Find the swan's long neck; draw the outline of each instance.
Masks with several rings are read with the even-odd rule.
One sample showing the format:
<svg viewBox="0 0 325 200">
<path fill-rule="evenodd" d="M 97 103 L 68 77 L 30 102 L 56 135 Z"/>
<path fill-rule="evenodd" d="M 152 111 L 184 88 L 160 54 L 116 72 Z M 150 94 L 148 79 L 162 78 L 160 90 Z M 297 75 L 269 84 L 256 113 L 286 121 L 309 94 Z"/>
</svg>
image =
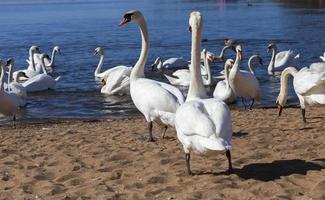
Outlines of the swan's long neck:
<svg viewBox="0 0 325 200">
<path fill-rule="evenodd" d="M 9 92 L 11 88 L 9 86 L 12 81 L 13 81 L 13 77 L 14 65 L 12 62 L 9 67 L 8 82 L 8 90 Z"/>
<path fill-rule="evenodd" d="M 225 58 L 224 57 L 224 53 L 226 49 L 231 48 L 228 46 L 224 46 L 221 51 L 219 57 L 221 59 Z"/>
<path fill-rule="evenodd" d="M 230 74 L 234 74 L 235 75 L 239 72 L 239 68 L 241 60 L 240 59 L 238 51 L 236 54 L 236 59 L 232 68 Z"/>
<path fill-rule="evenodd" d="M 276 52 L 275 48 L 272 48 L 272 55 L 268 68 L 268 74 L 273 75 L 274 71 L 275 62 Z"/>
<path fill-rule="evenodd" d="M 49 65 L 49 67 L 53 67 L 54 65 L 57 52 L 55 48 L 53 48 L 52 52 L 51 61 Z"/>
<path fill-rule="evenodd" d="M 142 44 L 140 56 L 137 62 L 132 70 L 130 77 L 130 80 L 144 77 L 144 69 L 147 59 L 149 51 L 149 38 L 148 31 L 145 19 L 143 17 L 138 23 L 140 30 L 141 34 Z"/>
<path fill-rule="evenodd" d="M 225 74 L 223 75 L 225 75 L 225 79 L 227 91 L 230 87 L 229 82 L 229 69 L 230 65 L 226 64 L 225 63 L 224 70 Z"/>
<path fill-rule="evenodd" d="M 191 73 L 191 81 L 190 83 L 188 95 L 186 101 L 197 98 L 203 98 L 207 97 L 207 95 L 203 84 L 200 67 L 200 58 L 201 38 L 201 28 L 197 27 L 192 27 L 192 40 L 191 61 L 191 68 L 192 66 Z"/>
<path fill-rule="evenodd" d="M 205 56 L 204 61 L 204 66 L 206 70 L 208 78 L 207 81 L 207 85 L 211 85 L 212 79 L 211 75 L 211 71 L 208 59 L 207 60 L 207 56 Z"/>
<path fill-rule="evenodd" d="M 44 74 L 47 75 L 47 72 L 45 66 L 45 60 L 44 62 L 45 58 L 46 57 L 42 57 L 41 60 L 41 66 Z"/>
<path fill-rule="evenodd" d="M 288 94 L 288 79 L 289 75 L 295 76 L 297 72 L 296 68 L 292 67 L 287 67 L 289 68 L 284 69 L 281 75 L 281 81 L 280 92 L 279 96 L 281 96 L 286 99 Z"/>
<path fill-rule="evenodd" d="M 30 54 L 32 65 L 33 70 L 36 71 L 35 64 L 34 53 L 35 52 L 30 50 L 29 54 Z"/>
<path fill-rule="evenodd" d="M 99 74 L 100 74 L 101 69 L 104 63 L 105 55 L 104 53 L 100 55 L 100 59 L 96 69 L 94 73 L 95 77 L 96 76 Z"/>
<path fill-rule="evenodd" d="M 0 83 L 0 92 L 3 92 L 4 90 L 4 83 L 5 71 L 4 66 L 1 66 L 1 70 Z"/>
<path fill-rule="evenodd" d="M 253 60 L 258 57 L 255 55 L 254 55 L 250 57 L 248 61 L 248 67 L 251 73 L 254 74 L 255 74 L 255 66 L 253 64 Z"/>
</svg>

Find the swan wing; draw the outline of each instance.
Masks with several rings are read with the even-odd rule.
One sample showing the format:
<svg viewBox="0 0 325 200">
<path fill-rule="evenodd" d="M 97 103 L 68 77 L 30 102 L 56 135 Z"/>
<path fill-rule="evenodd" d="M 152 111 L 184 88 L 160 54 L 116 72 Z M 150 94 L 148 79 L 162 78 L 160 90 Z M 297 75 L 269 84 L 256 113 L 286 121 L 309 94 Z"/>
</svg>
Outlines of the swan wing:
<svg viewBox="0 0 325 200">
<path fill-rule="evenodd" d="M 303 68 L 295 75 L 293 83 L 294 83 L 294 88 L 297 93 L 304 96 L 305 95 L 306 95 L 309 93 L 314 93 L 315 88 L 321 87 L 325 88 L 325 82 L 324 73 L 322 74 L 318 72 L 320 71 L 314 70 L 306 67 L 304 68 Z"/>
<path fill-rule="evenodd" d="M 158 84 L 169 92 L 174 96 L 176 97 L 179 103 L 179 104 L 183 104 L 185 100 L 184 101 L 184 97 L 183 95 L 179 89 L 171 85 L 161 82 L 157 82 Z"/>
<path fill-rule="evenodd" d="M 181 57 L 177 58 L 170 58 L 163 62 L 163 64 L 164 68 L 168 69 L 173 68 L 184 68 L 188 66 L 188 62 L 184 59 Z"/>
<path fill-rule="evenodd" d="M 275 68 L 283 67 L 283 66 L 287 64 L 287 62 L 291 59 L 293 55 L 293 51 L 291 50 L 287 50 L 289 51 L 282 51 L 276 54 L 275 63 Z"/>
</svg>

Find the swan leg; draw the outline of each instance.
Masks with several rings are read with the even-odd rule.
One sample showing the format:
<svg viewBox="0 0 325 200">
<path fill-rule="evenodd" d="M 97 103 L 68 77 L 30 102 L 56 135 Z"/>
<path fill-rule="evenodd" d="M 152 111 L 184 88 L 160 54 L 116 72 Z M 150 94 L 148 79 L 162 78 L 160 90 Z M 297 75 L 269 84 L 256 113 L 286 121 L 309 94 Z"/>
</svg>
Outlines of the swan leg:
<svg viewBox="0 0 325 200">
<path fill-rule="evenodd" d="M 252 110 L 253 104 L 254 106 L 255 99 L 252 99 L 252 102 L 249 109 Z"/>
<path fill-rule="evenodd" d="M 16 123 L 15 125 L 16 119 L 16 115 L 13 115 L 13 119 L 12 124 L 14 129 L 16 129 Z"/>
<path fill-rule="evenodd" d="M 185 153 L 186 166 L 187 166 L 188 175 L 193 175 L 193 174 L 190 168 L 190 153 Z"/>
<path fill-rule="evenodd" d="M 242 103 L 244 106 L 245 111 L 246 110 L 246 106 L 244 98 L 242 96 L 241 100 L 242 98 Z"/>
<path fill-rule="evenodd" d="M 152 121 L 148 123 L 149 134 L 149 138 L 148 141 L 150 142 L 154 142 L 153 136 L 152 133 L 153 125 Z"/>
<path fill-rule="evenodd" d="M 228 160 L 228 171 L 227 169 L 226 173 L 229 174 L 233 173 L 233 171 L 231 159 L 231 155 L 230 150 L 227 150 L 225 153 Z"/>
<path fill-rule="evenodd" d="M 166 138 L 165 137 L 166 132 L 168 128 L 168 126 L 165 126 L 163 131 L 162 134 L 162 139 Z"/>
<path fill-rule="evenodd" d="M 308 122 L 306 120 L 305 113 L 305 109 L 303 109 L 301 110 L 303 121 L 304 123 Z"/>
</svg>

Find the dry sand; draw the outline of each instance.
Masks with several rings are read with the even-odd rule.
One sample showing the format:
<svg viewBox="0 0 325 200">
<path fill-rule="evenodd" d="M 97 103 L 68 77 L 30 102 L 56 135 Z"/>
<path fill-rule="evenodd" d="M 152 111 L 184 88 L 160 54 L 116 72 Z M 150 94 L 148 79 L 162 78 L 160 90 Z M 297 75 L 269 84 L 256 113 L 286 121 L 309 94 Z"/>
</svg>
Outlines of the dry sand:
<svg viewBox="0 0 325 200">
<path fill-rule="evenodd" d="M 146 124 L 142 117 L 120 120 L 109 120 L 87 122 L 81 121 L 58 122 L 54 123 L 25 125 L 18 125 L 16 130 L 9 126 L 0 127 L 0 199 L 64 199 L 68 200 L 73 199 L 189 199 L 321 199 L 325 199 L 325 108 L 315 108 L 307 109 L 307 117 L 308 123 L 303 125 L 299 108 L 290 108 L 283 111 L 283 117 L 278 118 L 276 109 L 256 109 L 252 111 L 232 111 L 233 127 L 234 131 L 232 156 L 235 173 L 230 175 L 223 174 L 227 167 L 226 156 L 222 153 L 217 153 L 206 155 L 192 154 L 191 164 L 195 176 L 187 176 L 182 147 L 178 141 L 174 129 L 169 129 L 165 140 L 158 138 L 156 142 L 150 143 L 145 141 L 143 136 L 147 134 Z M 159 136 L 159 129 L 155 127 L 155 136 Z"/>
</svg>

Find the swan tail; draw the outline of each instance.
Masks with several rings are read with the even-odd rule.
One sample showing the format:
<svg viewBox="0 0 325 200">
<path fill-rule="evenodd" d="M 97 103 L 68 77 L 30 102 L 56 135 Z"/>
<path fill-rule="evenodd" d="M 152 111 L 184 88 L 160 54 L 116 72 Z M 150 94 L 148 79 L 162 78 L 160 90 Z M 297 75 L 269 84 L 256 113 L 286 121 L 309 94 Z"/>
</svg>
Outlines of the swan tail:
<svg viewBox="0 0 325 200">
<path fill-rule="evenodd" d="M 55 80 L 55 82 L 57 82 L 61 80 L 61 76 L 59 76 L 53 80 Z"/>
<path fill-rule="evenodd" d="M 164 75 L 168 80 L 171 84 L 176 84 L 178 80 L 177 78 L 172 77 L 165 74 Z"/>
<path fill-rule="evenodd" d="M 196 138 L 196 140 L 201 147 L 196 147 L 196 149 L 206 149 L 218 151 L 230 150 L 232 148 L 230 142 L 227 141 L 222 138 L 212 138 L 214 139 L 199 136 L 199 137 Z"/>
</svg>

